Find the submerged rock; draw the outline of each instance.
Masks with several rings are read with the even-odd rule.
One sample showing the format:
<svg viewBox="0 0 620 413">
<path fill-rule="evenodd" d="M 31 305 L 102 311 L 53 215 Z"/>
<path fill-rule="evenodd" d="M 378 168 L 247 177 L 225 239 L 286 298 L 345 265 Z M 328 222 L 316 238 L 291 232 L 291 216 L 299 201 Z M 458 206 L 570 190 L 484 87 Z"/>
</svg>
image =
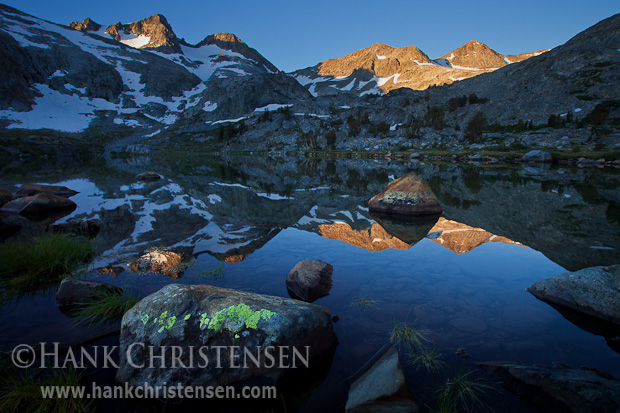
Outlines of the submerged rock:
<svg viewBox="0 0 620 413">
<path fill-rule="evenodd" d="M 17 189 L 16 195 L 18 198 L 23 197 L 34 195 L 40 193 L 47 193 L 62 197 L 68 198 L 75 195 L 80 192 L 75 191 L 64 186 L 45 185 L 39 184 L 24 184 Z"/>
<path fill-rule="evenodd" d="M 443 212 L 438 200 L 426 182 L 411 172 L 389 183 L 387 187 L 380 193 L 370 200 L 368 206 L 370 212 L 410 215 L 437 215 Z"/>
<path fill-rule="evenodd" d="M 539 150 L 533 150 L 526 153 L 521 159 L 526 162 L 537 163 L 552 163 L 552 155 L 547 152 Z"/>
<path fill-rule="evenodd" d="M 87 220 L 83 221 L 76 221 L 67 223 L 59 224 L 54 225 L 50 226 L 50 230 L 54 232 L 61 233 L 67 233 L 86 237 L 91 239 L 96 237 L 100 230 L 100 223 L 96 220 Z"/>
<path fill-rule="evenodd" d="M 137 387 L 146 383 L 153 386 L 166 384 L 184 386 L 215 385 L 273 384 L 290 370 L 297 372 L 313 365 L 332 353 L 337 341 L 332 324 L 331 314 L 327 308 L 305 303 L 295 300 L 203 285 L 188 285 L 172 284 L 143 299 L 124 315 L 120 337 L 121 359 L 116 379 Z M 184 351 L 180 354 L 172 354 L 173 346 Z M 150 352 L 164 357 L 150 360 Z"/>
<path fill-rule="evenodd" d="M 527 291 L 542 300 L 568 307 L 581 312 L 620 325 L 620 265 L 605 267 L 592 267 L 574 272 L 564 273 L 538 282 L 527 288 Z"/>
<path fill-rule="evenodd" d="M 66 278 L 61 282 L 56 295 L 56 303 L 60 306 L 70 306 L 88 303 L 95 301 L 100 298 L 101 294 L 108 292 L 113 292 L 122 294 L 123 290 L 122 288 L 101 282 L 88 280 L 82 280 L 70 278 Z"/>
<path fill-rule="evenodd" d="M 417 215 L 413 216 L 397 215 L 391 215 L 383 213 L 375 213 L 370 214 L 373 219 L 389 234 L 404 242 L 410 247 L 424 238 L 434 226 L 439 218 L 439 215 Z"/>
<path fill-rule="evenodd" d="M 286 285 L 288 289 L 295 297 L 307 302 L 311 302 L 323 296 L 329 295 L 333 283 L 332 280 L 333 266 L 320 260 L 312 260 L 308 259 L 299 262 L 294 266 L 288 274 L 286 280 Z"/>
<path fill-rule="evenodd" d="M 620 380 L 604 372 L 595 369 L 577 368 L 562 365 L 553 367 L 539 366 L 529 366 L 515 363 L 487 362 L 477 364 L 510 391 L 517 394 L 527 402 L 532 403 L 544 412 L 617 413 L 620 408 Z"/>
<path fill-rule="evenodd" d="M 398 353 L 392 345 L 386 345 L 353 376 L 348 380 L 349 386 L 349 393 L 346 405 L 345 412 L 415 412 L 419 411 L 405 377 L 398 357 Z"/>
</svg>

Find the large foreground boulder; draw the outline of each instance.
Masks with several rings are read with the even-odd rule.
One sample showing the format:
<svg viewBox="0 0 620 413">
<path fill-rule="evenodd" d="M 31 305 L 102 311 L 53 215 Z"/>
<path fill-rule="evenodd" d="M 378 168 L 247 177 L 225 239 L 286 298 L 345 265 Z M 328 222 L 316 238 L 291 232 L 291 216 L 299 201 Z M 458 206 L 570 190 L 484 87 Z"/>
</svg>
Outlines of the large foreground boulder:
<svg viewBox="0 0 620 413">
<path fill-rule="evenodd" d="M 79 192 L 68 188 L 64 186 L 46 185 L 38 184 L 24 184 L 17 189 L 16 195 L 18 198 L 21 197 L 31 196 L 40 193 L 47 193 L 62 197 L 68 198 L 79 193 Z"/>
<path fill-rule="evenodd" d="M 561 365 L 552 367 L 540 366 L 530 366 L 514 363 L 489 362 L 477 364 L 510 391 L 516 393 L 527 402 L 535 405 L 542 411 L 564 413 L 568 412 L 593 413 L 617 413 L 620 409 L 620 381 L 609 374 L 594 369 L 580 368 L 573 368 Z"/>
<path fill-rule="evenodd" d="M 58 306 L 65 307 L 82 304 L 86 304 L 101 299 L 101 296 L 106 293 L 113 293 L 122 294 L 124 289 L 112 285 L 96 281 L 75 279 L 71 278 L 66 278 L 61 282 L 56 295 L 56 302 Z"/>
<path fill-rule="evenodd" d="M 564 273 L 538 282 L 527 288 L 528 291 L 541 300 L 568 307 L 581 312 L 620 325 L 620 265 L 605 267 L 592 267 L 574 272 Z"/>
<path fill-rule="evenodd" d="M 337 341 L 332 324 L 331 314 L 327 308 L 305 303 L 295 300 L 203 285 L 186 285 L 172 284 L 143 299 L 123 316 L 120 339 L 121 359 L 116 379 L 134 386 L 151 385 L 228 385 L 273 384 L 288 372 L 311 367 L 324 357 L 331 355 Z M 164 357 L 152 358 L 151 354 Z"/>
<path fill-rule="evenodd" d="M 368 206 L 370 212 L 389 214 L 416 215 L 437 215 L 443 212 L 438 200 L 427 183 L 421 178 L 412 173 L 410 173 L 389 183 L 386 189 L 371 199 Z"/>
<path fill-rule="evenodd" d="M 295 297 L 307 302 L 311 302 L 323 296 L 329 295 L 333 283 L 332 280 L 333 266 L 323 261 L 306 259 L 297 263 L 288 274 L 285 283 L 290 293 Z"/>
<path fill-rule="evenodd" d="M 346 405 L 346 412 L 354 413 L 369 412 L 415 412 L 419 411 L 403 372 L 399 359 L 397 350 L 391 345 L 386 345 L 353 376 L 348 380 L 349 386 L 349 393 Z"/>
</svg>

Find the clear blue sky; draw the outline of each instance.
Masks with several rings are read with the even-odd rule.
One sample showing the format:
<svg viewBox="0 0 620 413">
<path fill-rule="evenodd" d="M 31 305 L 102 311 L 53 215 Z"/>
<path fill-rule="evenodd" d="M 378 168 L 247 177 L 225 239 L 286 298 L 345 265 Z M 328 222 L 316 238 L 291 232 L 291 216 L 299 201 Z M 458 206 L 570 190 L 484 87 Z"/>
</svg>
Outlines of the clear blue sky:
<svg viewBox="0 0 620 413">
<path fill-rule="evenodd" d="M 383 43 L 398 47 L 414 45 L 435 59 L 471 40 L 481 41 L 502 54 L 518 54 L 557 46 L 599 21 L 620 11 L 620 0 L 566 0 L 562 1 L 530 0 L 515 1 L 451 0 L 402 1 L 394 0 L 303 1 L 253 1 L 239 0 L 228 1 L 200 0 L 196 1 L 176 0 L 103 0 L 99 1 L 75 0 L 0 0 L 4 3 L 40 18 L 64 24 L 89 17 L 101 24 L 126 23 L 136 21 L 157 13 L 165 15 L 179 38 L 183 37 L 191 43 L 197 43 L 207 35 L 219 32 L 231 32 L 256 49 L 280 69 L 289 71 L 314 65 L 323 60 L 342 56 L 375 43 Z"/>
</svg>

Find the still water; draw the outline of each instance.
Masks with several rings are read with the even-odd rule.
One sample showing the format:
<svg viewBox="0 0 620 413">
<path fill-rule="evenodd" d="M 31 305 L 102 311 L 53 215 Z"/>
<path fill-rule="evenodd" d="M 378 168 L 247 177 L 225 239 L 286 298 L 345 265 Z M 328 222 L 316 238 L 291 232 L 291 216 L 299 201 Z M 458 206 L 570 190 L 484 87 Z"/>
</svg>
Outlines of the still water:
<svg viewBox="0 0 620 413">
<path fill-rule="evenodd" d="M 620 257 L 620 173 L 615 169 L 533 168 L 354 160 L 233 157 L 222 159 L 206 159 L 199 163 L 166 164 L 143 158 L 74 165 L 40 165 L 36 168 L 8 168 L 0 176 L 0 187 L 12 190 L 21 183 L 60 184 L 81 192 L 72 198 L 79 208 L 59 222 L 81 219 L 99 219 L 102 229 L 95 242 L 100 254 L 82 277 L 119 285 L 144 297 L 170 283 L 206 284 L 286 297 L 285 276 L 300 259 L 320 259 L 334 266 L 332 292 L 313 303 L 328 307 L 338 321 L 333 325 L 340 342 L 330 366 L 303 398 L 289 390 L 285 396 L 287 411 L 337 411 L 343 408 L 347 397 L 346 379 L 388 341 L 394 320 L 414 322 L 427 333 L 428 345 L 437 349 L 447 366 L 432 374 L 409 364 L 407 354 L 400 354 L 407 378 L 420 407 L 433 406 L 437 389 L 457 367 L 476 370 L 475 362 L 501 361 L 595 367 L 620 376 L 620 355 L 607 344 L 606 338 L 585 331 L 524 290 L 538 280 L 590 266 L 617 264 Z M 87 340 L 102 332 L 102 327 L 76 326 L 75 320 L 61 313 L 54 303 L 55 288 L 15 299 L 1 306 L 3 351 L 20 344 L 57 341 L 66 344 Z M 412 230 L 372 219 L 367 209 L 367 201 L 393 179 L 412 171 L 427 180 L 445 209 L 440 220 Z M 183 251 L 188 264 L 160 274 L 127 266 L 145 254 L 163 250 Z M 498 386 L 482 398 L 496 411 L 529 412 L 532 408 Z M 146 170 L 157 171 L 164 179 L 153 183 L 137 183 L 135 175 Z M 461 347 L 472 357 L 463 360 L 454 353 Z M 478 370 L 475 376 L 491 380 Z"/>
</svg>

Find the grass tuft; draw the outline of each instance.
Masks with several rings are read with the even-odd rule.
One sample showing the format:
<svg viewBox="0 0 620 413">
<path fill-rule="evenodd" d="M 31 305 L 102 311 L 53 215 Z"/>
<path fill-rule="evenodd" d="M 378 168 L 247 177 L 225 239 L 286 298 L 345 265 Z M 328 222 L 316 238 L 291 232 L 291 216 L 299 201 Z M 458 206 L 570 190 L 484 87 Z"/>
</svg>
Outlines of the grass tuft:
<svg viewBox="0 0 620 413">
<path fill-rule="evenodd" d="M 86 320 L 91 324 L 99 324 L 106 321 L 120 318 L 141 299 L 137 296 L 124 294 L 112 291 L 108 291 L 100 294 L 95 301 L 79 305 L 76 309 L 74 315 Z"/>
<path fill-rule="evenodd" d="M 410 353 L 409 358 L 410 364 L 414 366 L 418 369 L 423 368 L 429 372 L 435 372 L 447 365 L 441 360 L 441 355 L 435 348 L 431 349 L 425 346 L 421 347 L 423 348 L 419 348 L 417 353 Z"/>
<path fill-rule="evenodd" d="M 359 308 L 363 311 L 370 310 L 371 308 L 376 306 L 377 302 L 369 296 L 365 295 L 361 292 L 353 296 L 352 302 L 348 305 L 351 307 L 355 307 Z"/>
<path fill-rule="evenodd" d="M 42 398 L 41 386 L 78 386 L 82 383 L 80 373 L 74 369 L 53 369 L 50 374 L 44 375 L 43 370 L 39 370 L 34 373 L 28 373 L 24 371 L 14 371 L 4 375 L 0 380 L 0 411 L 9 412 L 32 413 L 37 412 L 54 412 L 65 413 L 86 412 L 91 410 L 92 401 L 84 398 L 62 398 L 58 397 Z"/>
<path fill-rule="evenodd" d="M 416 316 L 413 322 L 409 323 L 406 319 L 404 322 L 399 322 L 395 319 L 393 319 L 393 326 L 390 338 L 390 342 L 400 349 L 400 348 L 405 347 L 410 352 L 423 352 L 426 348 L 424 343 L 428 341 L 427 335 L 428 331 L 416 327 L 417 317 L 417 311 Z"/>
<path fill-rule="evenodd" d="M 492 387 L 470 376 L 474 371 L 465 371 L 462 366 L 456 369 L 454 375 L 446 380 L 446 384 L 439 390 L 435 412 L 454 412 L 464 410 L 468 412 L 477 411 L 490 411 L 490 409 L 479 397 Z"/>
</svg>

